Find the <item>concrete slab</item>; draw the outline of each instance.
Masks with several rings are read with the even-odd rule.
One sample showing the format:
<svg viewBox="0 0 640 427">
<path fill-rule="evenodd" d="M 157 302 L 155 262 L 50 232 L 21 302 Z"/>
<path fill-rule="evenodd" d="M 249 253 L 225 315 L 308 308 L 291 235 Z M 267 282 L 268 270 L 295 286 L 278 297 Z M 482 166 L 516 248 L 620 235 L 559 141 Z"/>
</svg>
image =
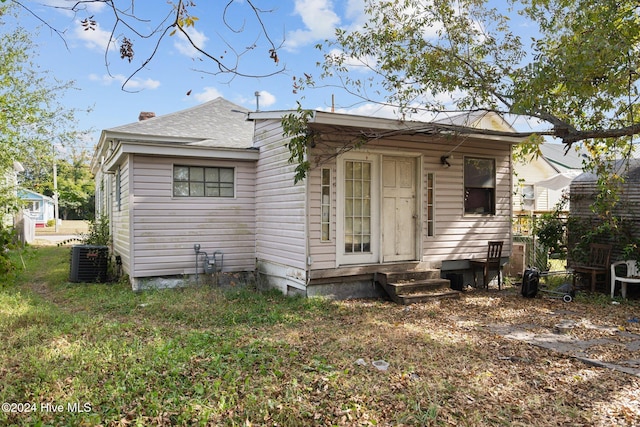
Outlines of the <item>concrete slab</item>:
<svg viewBox="0 0 640 427">
<path fill-rule="evenodd" d="M 640 359 L 621 360 L 613 361 L 599 360 L 589 357 L 589 349 L 595 346 L 610 345 L 624 345 L 628 351 L 632 352 L 640 350 L 640 335 L 626 331 L 622 331 L 614 327 L 599 327 L 593 326 L 594 329 L 602 330 L 610 333 L 611 337 L 600 338 L 588 340 L 582 340 L 568 333 L 571 323 L 564 322 L 568 329 L 557 328 L 553 331 L 534 333 L 527 329 L 532 325 L 488 325 L 489 330 L 507 339 L 522 341 L 536 346 L 554 351 L 572 357 L 589 365 L 611 369 L 640 377 Z"/>
</svg>

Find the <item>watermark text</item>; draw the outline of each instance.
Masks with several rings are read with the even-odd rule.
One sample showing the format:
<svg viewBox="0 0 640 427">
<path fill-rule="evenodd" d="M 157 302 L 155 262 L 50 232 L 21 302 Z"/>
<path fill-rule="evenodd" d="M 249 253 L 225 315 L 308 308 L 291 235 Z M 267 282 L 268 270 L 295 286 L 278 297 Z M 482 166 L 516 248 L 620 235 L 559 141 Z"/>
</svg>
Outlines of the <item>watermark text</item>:
<svg viewBox="0 0 640 427">
<path fill-rule="evenodd" d="M 0 405 L 3 413 L 29 413 L 36 412 L 59 413 L 87 413 L 92 412 L 93 407 L 91 403 L 87 402 L 68 402 L 64 403 L 52 402 L 5 402 Z"/>
</svg>

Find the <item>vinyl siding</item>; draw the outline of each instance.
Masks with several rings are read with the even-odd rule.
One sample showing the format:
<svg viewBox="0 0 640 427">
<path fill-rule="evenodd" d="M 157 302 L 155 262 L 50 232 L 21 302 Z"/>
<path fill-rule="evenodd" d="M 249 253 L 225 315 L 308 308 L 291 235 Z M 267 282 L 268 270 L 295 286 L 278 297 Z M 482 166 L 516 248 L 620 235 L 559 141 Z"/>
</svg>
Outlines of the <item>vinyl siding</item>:
<svg viewBox="0 0 640 427">
<path fill-rule="evenodd" d="M 120 179 L 117 178 L 118 171 L 114 174 L 108 175 L 111 189 L 109 195 L 112 226 L 113 251 L 115 255 L 121 256 L 123 267 L 123 271 L 129 274 L 133 269 L 134 261 L 131 256 L 131 240 L 130 225 L 131 219 L 130 210 L 131 202 L 130 197 L 131 195 L 129 182 L 130 174 L 130 157 L 128 156 L 119 167 Z M 118 191 L 120 195 L 120 202 L 118 205 Z"/>
<path fill-rule="evenodd" d="M 288 164 L 289 152 L 283 138 L 279 120 L 256 121 L 256 126 L 254 146 L 260 149 L 260 157 L 256 169 L 256 256 L 258 260 L 299 269 L 306 269 L 306 189 L 304 181 L 294 185 L 295 165 Z"/>
<path fill-rule="evenodd" d="M 135 261 L 132 277 L 141 277 L 188 274 L 195 274 L 195 259 L 194 244 L 201 244 L 201 250 L 211 254 L 218 250 L 224 253 L 223 272 L 253 271 L 255 267 L 255 162 L 194 159 L 180 159 L 135 155 L 131 180 L 134 189 L 131 195 L 132 229 L 134 239 L 133 250 Z M 212 167 L 231 167 L 235 169 L 235 198 L 187 197 L 173 197 L 173 164 Z"/>
<path fill-rule="evenodd" d="M 456 146 L 460 141 L 441 138 L 404 136 L 369 143 L 361 149 L 391 155 L 406 153 L 421 153 L 421 181 L 419 201 L 422 205 L 422 221 L 418 231 L 421 235 L 419 260 L 430 263 L 435 266 L 446 260 L 462 260 L 486 255 L 487 241 L 502 239 L 505 243 L 502 256 L 509 256 L 511 249 L 511 202 L 512 182 L 510 161 L 512 148 L 508 143 L 469 139 L 456 148 L 449 160 L 451 167 L 443 167 L 439 158 Z M 311 170 L 309 177 L 309 248 L 313 269 L 336 268 L 336 190 L 337 182 L 335 154 L 340 145 L 326 141 L 313 151 L 312 164 L 320 163 Z M 464 215 L 464 189 L 463 162 L 464 156 L 478 157 L 495 159 L 496 169 L 496 215 Z M 331 242 L 322 242 L 320 231 L 320 181 L 322 168 L 330 168 L 332 176 L 331 195 Z M 427 237 L 427 218 L 426 173 L 433 173 L 435 177 L 435 236 Z"/>
<path fill-rule="evenodd" d="M 445 168 L 440 163 L 440 153 L 450 151 L 451 146 L 435 147 L 424 154 L 425 171 L 435 173 L 435 203 L 436 231 L 434 237 L 426 237 L 426 228 L 423 234 L 423 260 L 435 264 L 444 260 L 458 260 L 485 256 L 489 240 L 504 240 L 503 256 L 509 256 L 511 239 L 511 219 L 512 209 L 511 205 L 512 179 L 510 164 L 511 146 L 507 144 L 488 141 L 469 140 L 456 149 L 449 161 L 452 166 Z M 496 215 L 464 215 L 464 183 L 463 164 L 465 156 L 495 159 L 496 171 Z"/>
<path fill-rule="evenodd" d="M 317 145 L 312 152 L 312 168 L 309 173 L 309 252 L 312 262 L 312 269 L 328 269 L 337 267 L 336 247 L 337 243 L 337 197 L 338 191 L 336 151 L 340 146 L 328 136 L 324 136 L 322 143 Z M 331 207 L 330 214 L 330 241 L 321 241 L 321 169 L 330 169 L 331 173 L 330 200 Z"/>
</svg>

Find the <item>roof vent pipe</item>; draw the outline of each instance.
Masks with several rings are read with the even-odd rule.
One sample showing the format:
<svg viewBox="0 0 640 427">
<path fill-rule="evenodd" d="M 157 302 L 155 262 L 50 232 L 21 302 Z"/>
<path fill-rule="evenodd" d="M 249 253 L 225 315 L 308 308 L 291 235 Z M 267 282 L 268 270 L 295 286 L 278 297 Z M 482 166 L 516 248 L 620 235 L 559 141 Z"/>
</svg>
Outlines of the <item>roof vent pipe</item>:
<svg viewBox="0 0 640 427">
<path fill-rule="evenodd" d="M 255 91 L 254 95 L 256 98 L 256 112 L 260 111 L 259 101 L 260 93 L 259 91 Z"/>
</svg>

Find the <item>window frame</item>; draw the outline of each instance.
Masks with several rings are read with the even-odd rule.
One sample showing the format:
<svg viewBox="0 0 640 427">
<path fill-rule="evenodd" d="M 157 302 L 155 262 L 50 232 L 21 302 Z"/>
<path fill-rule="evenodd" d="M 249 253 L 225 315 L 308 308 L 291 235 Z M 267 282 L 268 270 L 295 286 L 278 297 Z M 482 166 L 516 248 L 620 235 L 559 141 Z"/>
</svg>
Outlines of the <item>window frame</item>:
<svg viewBox="0 0 640 427">
<path fill-rule="evenodd" d="M 236 168 L 232 166 L 210 166 L 179 164 L 174 164 L 172 168 L 172 197 L 177 199 L 192 198 L 201 198 L 230 199 L 236 198 L 236 183 L 237 179 L 236 172 Z M 176 179 L 176 168 L 187 168 L 188 176 L 186 180 Z M 188 194 L 183 195 L 176 192 L 176 183 L 187 183 Z M 231 171 L 231 181 L 223 181 L 220 173 L 222 170 Z M 192 188 L 192 184 L 202 184 L 202 195 L 196 193 Z M 192 174 L 196 169 L 200 169 L 202 173 L 202 179 L 192 178 Z M 212 173 L 215 169 L 218 180 L 207 180 L 208 172 Z M 214 189 L 217 189 L 218 194 L 207 195 L 208 191 L 214 188 L 213 186 L 208 186 L 208 184 L 217 184 Z M 231 194 L 227 195 L 222 195 L 222 190 L 231 188 Z"/>
<path fill-rule="evenodd" d="M 345 194 L 343 201 L 345 205 L 344 216 L 344 253 L 348 255 L 355 254 L 353 255 L 371 254 L 372 250 L 371 245 L 372 235 L 374 231 L 371 226 L 372 214 L 371 200 L 372 186 L 372 162 L 367 160 L 348 159 L 344 161 L 345 172 L 344 176 Z M 350 169 L 348 164 L 351 164 L 352 175 L 348 177 L 347 172 Z M 351 184 L 351 191 L 350 193 L 346 184 Z M 365 166 L 368 171 L 368 178 L 365 172 Z M 351 205 L 351 211 L 347 208 Z M 350 227 L 346 224 L 352 223 Z M 347 232 L 350 228 L 351 232 Z"/>
<path fill-rule="evenodd" d="M 27 202 L 26 208 L 29 212 L 36 213 L 40 213 L 42 210 L 42 202 L 39 200 L 32 200 Z"/>
<path fill-rule="evenodd" d="M 331 226 L 332 192 L 331 190 L 332 186 L 332 170 L 329 168 L 321 168 L 320 195 L 320 242 L 331 242 L 332 240 Z"/>
<path fill-rule="evenodd" d="M 491 157 L 471 156 L 465 156 L 463 162 L 463 187 L 464 189 L 463 212 L 464 216 L 492 216 L 496 215 L 497 209 L 496 205 L 497 191 L 497 163 L 496 159 Z M 492 167 L 491 176 L 478 174 L 478 178 L 491 181 L 490 185 L 486 183 L 473 183 L 474 185 L 468 185 L 467 179 L 472 179 L 468 174 L 468 161 L 491 162 Z M 473 193 L 476 199 L 480 199 L 485 198 L 489 205 L 482 206 L 483 203 L 468 205 L 471 193 Z M 478 208 L 484 208 L 480 212 Z"/>
<path fill-rule="evenodd" d="M 436 206 L 436 201 L 435 197 L 436 193 L 436 174 L 433 172 L 425 172 L 426 182 L 425 200 L 426 208 L 425 216 L 426 222 L 426 237 L 436 237 L 436 220 L 435 216 Z"/>
</svg>

